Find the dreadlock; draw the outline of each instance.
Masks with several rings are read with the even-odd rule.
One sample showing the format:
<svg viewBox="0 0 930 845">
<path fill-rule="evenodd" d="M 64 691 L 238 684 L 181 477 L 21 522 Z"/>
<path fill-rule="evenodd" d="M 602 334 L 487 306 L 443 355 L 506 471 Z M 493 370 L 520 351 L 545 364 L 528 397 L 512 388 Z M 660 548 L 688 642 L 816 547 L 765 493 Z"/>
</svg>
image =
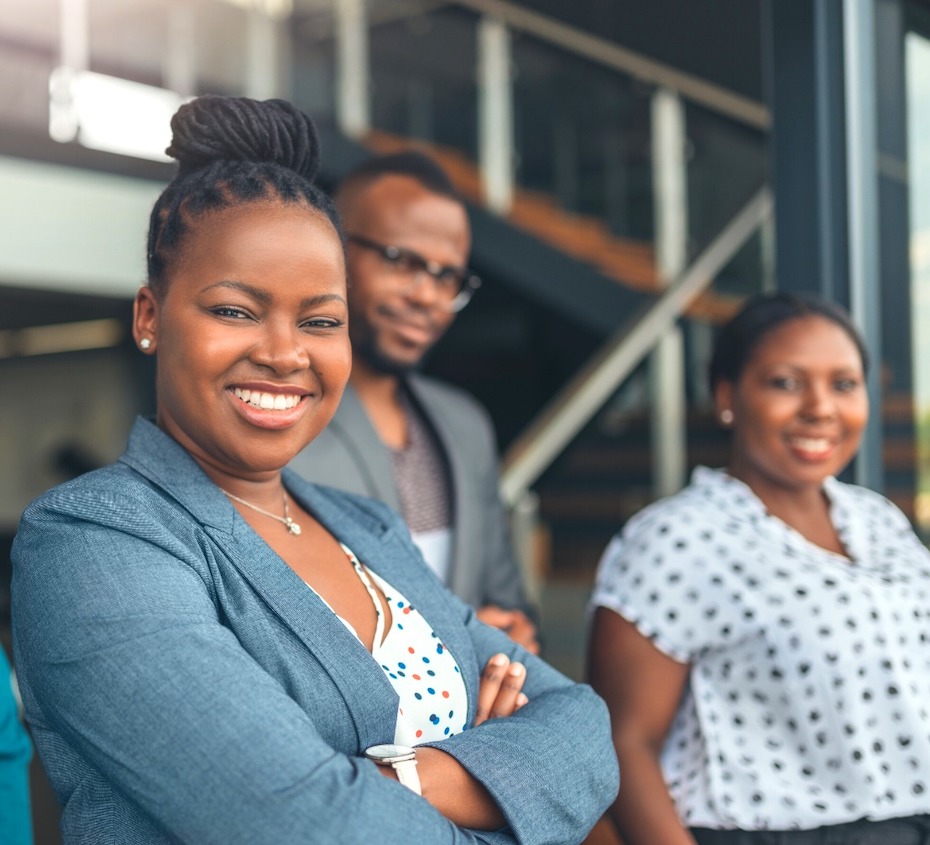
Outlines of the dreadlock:
<svg viewBox="0 0 930 845">
<path fill-rule="evenodd" d="M 321 159 L 319 140 L 312 119 L 287 101 L 277 99 L 262 101 L 245 98 L 204 95 L 183 105 L 171 119 L 172 141 L 165 153 L 178 161 L 178 172 L 156 202 L 151 213 L 147 249 L 148 283 L 158 296 L 164 292 L 167 273 L 192 222 L 209 212 L 227 207 L 274 198 L 286 203 L 304 203 L 322 212 L 339 231 L 338 217 L 331 200 L 312 183 Z"/>
</svg>

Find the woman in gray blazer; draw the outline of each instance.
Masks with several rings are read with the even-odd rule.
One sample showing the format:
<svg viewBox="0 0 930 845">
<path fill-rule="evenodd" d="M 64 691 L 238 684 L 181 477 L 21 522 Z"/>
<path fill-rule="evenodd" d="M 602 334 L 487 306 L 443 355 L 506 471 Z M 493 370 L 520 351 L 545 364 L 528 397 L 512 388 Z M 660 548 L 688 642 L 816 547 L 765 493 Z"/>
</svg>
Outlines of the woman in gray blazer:
<svg viewBox="0 0 930 845">
<path fill-rule="evenodd" d="M 153 208 L 148 248 L 149 280 L 135 302 L 134 336 L 142 352 L 157 356 L 157 416 L 137 423 L 120 461 L 48 492 L 27 508 L 14 546 L 13 623 L 18 672 L 35 742 L 63 807 L 62 828 L 66 843 L 274 843 L 572 843 L 581 841 L 617 792 L 617 771 L 604 704 L 588 688 L 571 682 L 477 618 L 431 576 L 395 513 L 369 499 L 307 484 L 282 467 L 326 426 L 337 405 L 349 372 L 344 260 L 337 222 L 328 200 L 311 185 L 319 151 L 310 119 L 285 102 L 203 97 L 181 108 L 172 123 L 179 172 Z"/>
</svg>

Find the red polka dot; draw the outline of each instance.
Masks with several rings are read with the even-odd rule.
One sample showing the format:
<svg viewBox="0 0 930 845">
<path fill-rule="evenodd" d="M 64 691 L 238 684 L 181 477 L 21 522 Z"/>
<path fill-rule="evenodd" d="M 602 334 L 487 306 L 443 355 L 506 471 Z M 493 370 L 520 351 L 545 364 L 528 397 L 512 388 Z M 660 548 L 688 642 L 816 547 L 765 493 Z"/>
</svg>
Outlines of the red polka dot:
<svg viewBox="0 0 930 845">
<path fill-rule="evenodd" d="M 415 649 L 412 647 L 408 647 L 408 652 L 411 654 L 415 653 Z"/>
<path fill-rule="evenodd" d="M 442 692 L 442 696 L 445 698 L 449 698 L 450 694 L 448 691 L 443 690 Z"/>
<path fill-rule="evenodd" d="M 421 676 L 417 675 L 419 674 L 414 674 L 413 673 L 412 678 L 416 680 L 421 680 Z"/>
<path fill-rule="evenodd" d="M 423 731 L 419 729 L 416 732 L 416 737 L 418 738 L 422 736 Z"/>
<path fill-rule="evenodd" d="M 409 606 L 407 607 L 405 607 L 402 612 L 405 614 L 409 614 L 411 610 Z"/>
</svg>

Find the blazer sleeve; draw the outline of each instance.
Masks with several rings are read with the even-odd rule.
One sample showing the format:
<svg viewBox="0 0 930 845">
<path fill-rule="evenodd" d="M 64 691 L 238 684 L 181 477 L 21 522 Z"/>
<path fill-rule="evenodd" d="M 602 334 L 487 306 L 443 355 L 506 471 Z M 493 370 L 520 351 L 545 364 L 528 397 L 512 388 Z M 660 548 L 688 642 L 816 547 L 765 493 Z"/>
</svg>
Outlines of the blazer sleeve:
<svg viewBox="0 0 930 845">
<path fill-rule="evenodd" d="M 201 845 L 273 845 L 322 841 L 368 845 L 375 836 L 380 843 L 514 843 L 504 832 L 486 834 L 457 828 L 417 795 L 378 774 L 372 762 L 334 751 L 312 719 L 243 648 L 231 630 L 223 625 L 209 574 L 209 549 L 151 519 L 151 503 L 141 496 L 77 497 L 64 492 L 26 510 L 14 547 L 13 617 L 17 658 L 31 719 L 38 731 L 51 732 L 87 765 L 80 775 L 97 778 L 179 842 Z M 532 768 L 519 776 L 539 778 Z"/>
<path fill-rule="evenodd" d="M 527 677 L 524 690 L 530 702 L 509 717 L 489 721 L 433 745 L 454 756 L 490 792 L 503 812 L 510 830 L 521 845 L 549 845 L 580 842 L 614 800 L 619 788 L 619 776 L 606 705 L 589 686 L 573 682 L 513 642 L 503 633 L 480 622 L 471 608 L 452 596 L 459 608 L 482 667 L 493 654 L 503 652 L 527 665 Z"/>
</svg>

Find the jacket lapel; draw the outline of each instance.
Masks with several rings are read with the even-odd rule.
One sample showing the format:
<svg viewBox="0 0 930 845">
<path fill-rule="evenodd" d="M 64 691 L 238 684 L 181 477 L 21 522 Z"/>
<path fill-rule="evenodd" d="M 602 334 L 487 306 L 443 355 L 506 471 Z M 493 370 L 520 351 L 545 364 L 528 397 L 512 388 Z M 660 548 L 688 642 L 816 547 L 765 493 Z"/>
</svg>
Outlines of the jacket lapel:
<svg viewBox="0 0 930 845">
<path fill-rule="evenodd" d="M 346 388 L 336 414 L 328 427 L 330 432 L 342 442 L 354 461 L 360 474 L 366 479 L 369 495 L 384 502 L 396 511 L 400 511 L 400 502 L 395 488 L 389 450 L 383 446 L 357 394 L 350 384 Z"/>
<path fill-rule="evenodd" d="M 411 393 L 425 417 L 433 428 L 447 460 L 452 491 L 453 527 L 453 552 L 448 580 L 449 588 L 458 595 L 475 595 L 475 580 L 480 577 L 481 566 L 465 563 L 477 553 L 476 536 L 480 537 L 480 515 L 475 511 L 474 503 L 479 500 L 480 492 L 472 489 L 472 474 L 466 464 L 468 456 L 463 453 L 463 444 L 469 443 L 469 432 L 463 429 L 463 421 L 449 410 L 447 404 L 433 395 L 428 382 L 415 376 L 407 380 Z"/>
</svg>

